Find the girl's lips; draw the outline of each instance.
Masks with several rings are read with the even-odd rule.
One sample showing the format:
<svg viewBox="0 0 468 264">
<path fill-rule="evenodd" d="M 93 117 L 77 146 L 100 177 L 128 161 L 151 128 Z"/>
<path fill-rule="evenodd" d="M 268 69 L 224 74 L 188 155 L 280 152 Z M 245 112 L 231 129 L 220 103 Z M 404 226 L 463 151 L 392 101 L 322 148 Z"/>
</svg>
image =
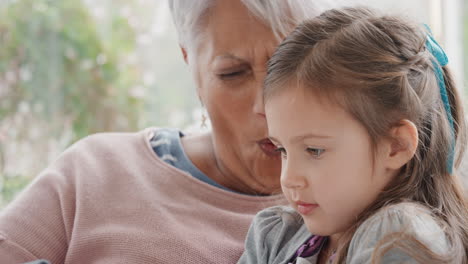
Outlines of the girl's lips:
<svg viewBox="0 0 468 264">
<path fill-rule="evenodd" d="M 309 214 L 315 210 L 315 209 L 320 206 L 317 204 L 312 204 L 308 203 L 298 202 L 297 205 L 297 210 L 300 214 L 305 215 Z"/>
<path fill-rule="evenodd" d="M 257 142 L 259 146 L 265 154 L 271 157 L 277 157 L 281 155 L 277 150 L 276 152 L 276 146 L 267 138 Z"/>
</svg>

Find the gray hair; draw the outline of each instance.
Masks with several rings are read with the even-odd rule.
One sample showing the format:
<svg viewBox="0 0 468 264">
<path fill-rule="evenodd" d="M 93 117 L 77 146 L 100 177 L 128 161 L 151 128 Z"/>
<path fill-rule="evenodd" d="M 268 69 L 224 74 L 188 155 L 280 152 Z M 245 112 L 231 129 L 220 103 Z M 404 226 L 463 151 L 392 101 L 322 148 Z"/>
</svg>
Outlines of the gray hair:
<svg viewBox="0 0 468 264">
<path fill-rule="evenodd" d="M 326 9 L 333 7 L 336 1 L 330 0 L 241 0 L 250 13 L 271 28 L 277 38 L 280 39 L 290 33 L 294 27 L 304 20 L 318 15 Z M 202 19 L 213 5 L 215 4 L 216 0 L 168 0 L 173 19 L 178 35 L 180 45 L 186 48 L 202 33 L 201 26 Z"/>
</svg>

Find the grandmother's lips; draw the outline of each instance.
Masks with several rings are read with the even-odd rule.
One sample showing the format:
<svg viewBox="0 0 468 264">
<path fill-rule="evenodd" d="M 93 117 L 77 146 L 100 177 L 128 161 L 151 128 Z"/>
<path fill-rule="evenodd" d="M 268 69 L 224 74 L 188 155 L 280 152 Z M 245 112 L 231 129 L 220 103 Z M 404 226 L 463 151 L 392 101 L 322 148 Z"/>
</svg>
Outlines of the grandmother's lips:
<svg viewBox="0 0 468 264">
<path fill-rule="evenodd" d="M 280 156 L 280 152 L 276 151 L 276 146 L 272 143 L 270 139 L 266 138 L 257 142 L 260 147 L 265 154 L 272 157 L 276 157 Z"/>
</svg>

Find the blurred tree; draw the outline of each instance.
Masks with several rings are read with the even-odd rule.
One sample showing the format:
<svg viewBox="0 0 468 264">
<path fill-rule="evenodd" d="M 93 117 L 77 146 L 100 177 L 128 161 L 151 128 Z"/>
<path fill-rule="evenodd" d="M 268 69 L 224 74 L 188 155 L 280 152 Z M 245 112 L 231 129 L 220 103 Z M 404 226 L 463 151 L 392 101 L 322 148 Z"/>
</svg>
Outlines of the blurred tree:
<svg viewBox="0 0 468 264">
<path fill-rule="evenodd" d="M 10 194 L 15 192 L 10 188 L 20 188 L 25 185 L 23 179 L 9 180 L 13 177 L 33 177 L 33 175 L 10 174 L 4 170 L 6 162 L 13 162 L 12 158 L 6 161 L 5 153 L 8 143 L 12 152 L 22 147 L 15 142 L 21 142 L 25 145 L 43 142 L 46 149 L 53 138 L 57 138 L 64 147 L 89 134 L 102 131 L 125 131 L 137 129 L 144 103 L 142 98 L 131 92 L 129 88 L 136 86 L 141 78 L 139 68 L 133 64 L 126 64 L 121 57 L 135 48 L 135 33 L 126 20 L 120 16 L 111 16 L 108 21 L 113 30 L 103 38 L 97 31 L 96 23 L 86 6 L 79 0 L 17 0 L 0 2 L 0 192 L 0 208 L 2 194 Z M 45 158 L 39 166 L 45 166 L 48 162 Z M 17 153 L 15 159 L 22 159 Z"/>
<path fill-rule="evenodd" d="M 36 113 L 47 119 L 62 119 L 64 122 L 53 122 L 62 125 L 66 122 L 72 122 L 74 140 L 94 132 L 119 129 L 124 130 L 136 128 L 140 109 L 142 102 L 128 94 L 128 87 L 137 82 L 136 69 L 123 68 L 116 64 L 119 54 L 124 54 L 133 48 L 134 35 L 126 20 L 116 17 L 112 20 L 114 27 L 110 39 L 100 39 L 93 20 L 85 6 L 78 0 L 20 0 L 3 7 L 0 13 L 0 79 L 4 89 L 0 106 L 0 118 L 4 119 L 7 115 L 18 112 L 21 105 L 35 106 Z"/>
</svg>

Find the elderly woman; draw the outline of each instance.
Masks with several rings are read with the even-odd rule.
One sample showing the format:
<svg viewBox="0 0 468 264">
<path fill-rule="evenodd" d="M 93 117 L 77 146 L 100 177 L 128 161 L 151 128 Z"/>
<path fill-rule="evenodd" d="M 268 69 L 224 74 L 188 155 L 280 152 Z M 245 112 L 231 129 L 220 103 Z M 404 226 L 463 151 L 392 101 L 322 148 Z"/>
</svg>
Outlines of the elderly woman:
<svg viewBox="0 0 468 264">
<path fill-rule="evenodd" d="M 17 263 L 40 259 L 46 259 L 54 263 L 235 263 L 243 251 L 243 241 L 252 218 L 261 209 L 284 202 L 283 197 L 278 194 L 280 164 L 277 154 L 268 139 L 261 91 L 267 61 L 281 38 L 303 19 L 320 12 L 316 6 L 317 0 L 196 0 L 172 0 L 170 5 L 178 32 L 183 58 L 189 66 L 197 85 L 197 92 L 211 119 L 212 133 L 186 136 L 176 129 L 149 129 L 133 134 L 109 133 L 90 136 L 73 145 L 36 178 L 28 188 L 0 214 L 0 263 Z"/>
</svg>

